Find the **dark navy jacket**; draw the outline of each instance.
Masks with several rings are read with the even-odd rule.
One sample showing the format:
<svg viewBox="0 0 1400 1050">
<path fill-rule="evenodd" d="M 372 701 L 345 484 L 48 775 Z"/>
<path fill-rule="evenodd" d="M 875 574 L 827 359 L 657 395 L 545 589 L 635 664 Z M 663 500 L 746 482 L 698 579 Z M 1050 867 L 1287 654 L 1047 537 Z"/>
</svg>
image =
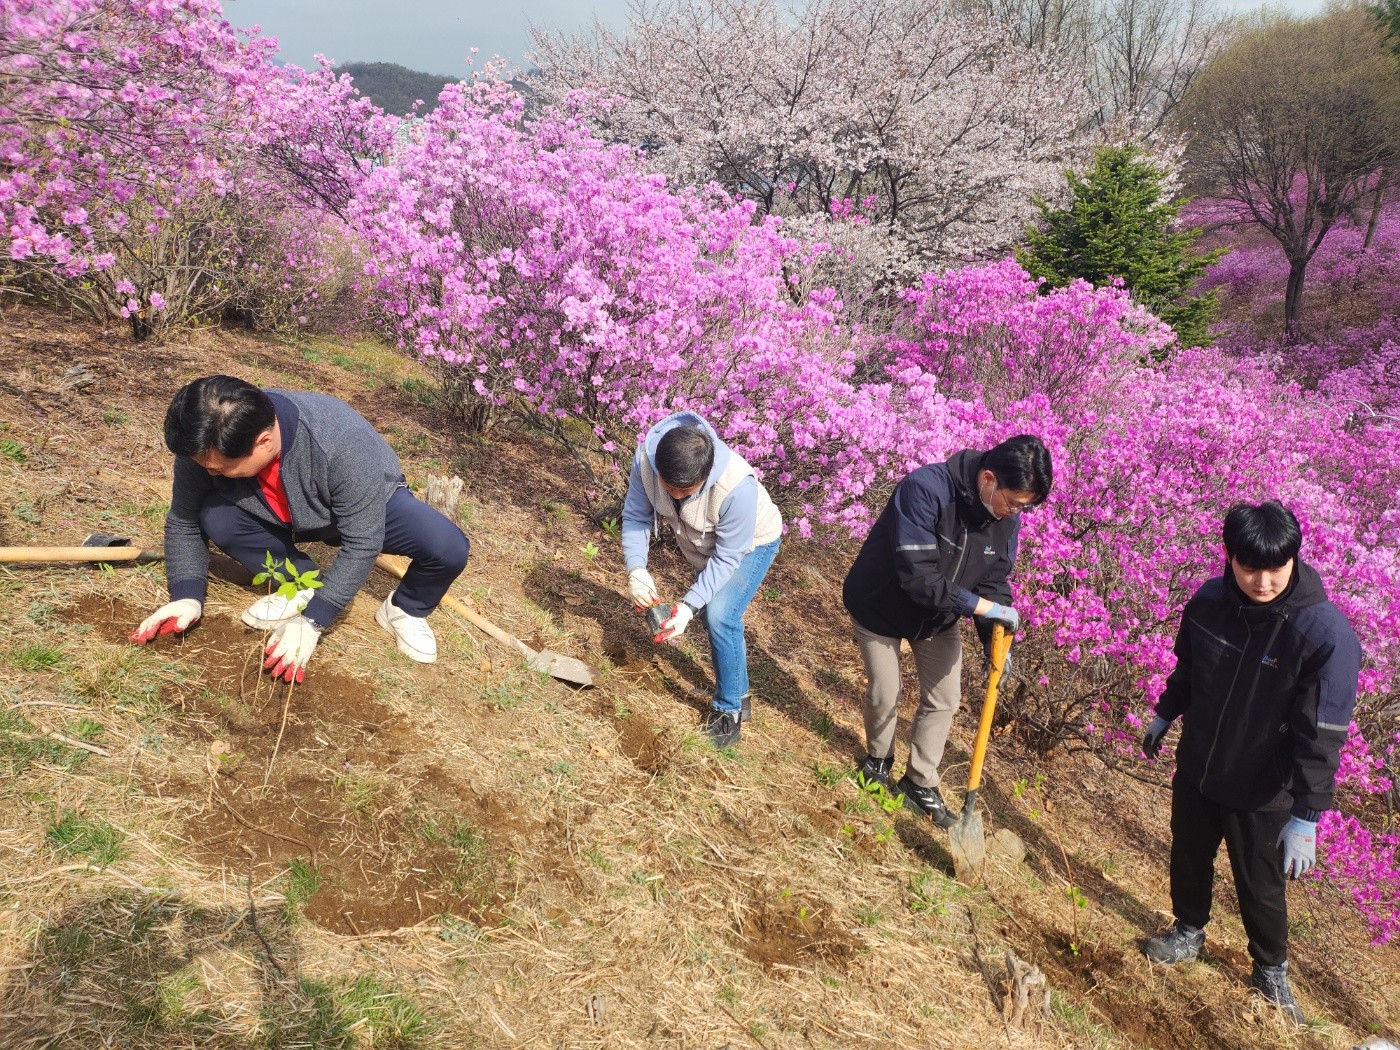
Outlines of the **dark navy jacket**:
<svg viewBox="0 0 1400 1050">
<path fill-rule="evenodd" d="M 874 634 L 918 640 L 952 628 L 961 616 L 971 616 L 980 596 L 1007 605 L 1011 599 L 1007 578 L 1016 557 L 1020 523 L 1017 515 L 998 520 L 985 509 L 978 495 L 977 478 L 985 453 L 966 449 L 944 463 L 919 467 L 899 482 L 844 580 L 843 603 L 856 622 Z"/>
<path fill-rule="evenodd" d="M 1207 798 L 1235 810 L 1290 808 L 1295 815 L 1312 821 L 1332 805 L 1335 777 L 1355 702 L 1361 658 L 1359 640 L 1341 612 L 1329 601 L 1317 572 L 1299 560 L 1287 592 L 1267 605 L 1254 604 L 1240 591 L 1230 570 L 1203 585 L 1186 605 L 1175 645 L 1177 662 L 1155 711 L 1167 721 L 1183 716 L 1182 736 L 1177 749 L 1178 776 L 1185 776 Z"/>
</svg>

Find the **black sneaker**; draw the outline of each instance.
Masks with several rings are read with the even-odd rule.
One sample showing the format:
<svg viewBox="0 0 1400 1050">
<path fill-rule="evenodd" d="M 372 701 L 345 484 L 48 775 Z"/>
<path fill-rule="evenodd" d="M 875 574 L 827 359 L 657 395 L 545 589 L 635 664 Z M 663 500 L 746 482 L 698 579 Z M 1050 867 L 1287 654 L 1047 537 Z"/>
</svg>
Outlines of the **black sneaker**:
<svg viewBox="0 0 1400 1050">
<path fill-rule="evenodd" d="M 723 749 L 737 744 L 739 740 L 741 723 L 735 713 L 711 710 L 707 716 L 704 725 L 704 731 L 710 743 L 717 749 Z"/>
<path fill-rule="evenodd" d="M 877 783 L 881 785 L 888 791 L 893 791 L 892 772 L 893 754 L 880 760 L 869 754 L 860 762 L 856 770 L 858 783 Z"/>
<path fill-rule="evenodd" d="M 905 808 L 915 815 L 930 817 L 938 827 L 946 829 L 956 823 L 957 817 L 950 813 L 937 787 L 922 787 L 914 783 L 906 772 L 893 789 L 895 794 L 903 796 Z"/>
<path fill-rule="evenodd" d="M 1268 1002 L 1280 1008 L 1284 1015 L 1296 1025 L 1303 1025 L 1307 1022 L 1304 1013 L 1292 992 L 1287 979 L 1287 962 L 1273 966 L 1264 966 L 1258 963 L 1254 964 L 1250 985 Z"/>
<path fill-rule="evenodd" d="M 1166 965 L 1170 965 L 1193 960 L 1197 957 L 1204 942 L 1204 931 L 1187 925 L 1178 921 L 1167 931 L 1160 935 L 1147 939 L 1143 946 L 1144 953 L 1150 960 Z"/>
</svg>

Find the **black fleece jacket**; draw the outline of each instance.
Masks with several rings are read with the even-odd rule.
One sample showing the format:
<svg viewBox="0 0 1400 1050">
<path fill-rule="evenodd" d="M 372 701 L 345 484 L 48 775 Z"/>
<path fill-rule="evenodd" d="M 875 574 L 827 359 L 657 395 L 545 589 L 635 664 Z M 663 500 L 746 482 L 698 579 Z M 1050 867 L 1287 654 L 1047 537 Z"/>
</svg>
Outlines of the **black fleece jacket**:
<svg viewBox="0 0 1400 1050">
<path fill-rule="evenodd" d="M 1251 602 L 1238 587 L 1231 570 L 1203 585 L 1186 605 L 1175 645 L 1177 662 L 1155 711 L 1167 721 L 1183 716 L 1182 736 L 1177 749 L 1178 776 L 1187 776 L 1205 797 L 1236 810 L 1286 808 L 1303 819 L 1314 820 L 1332 805 L 1336 773 L 1355 703 L 1361 657 L 1357 636 L 1341 612 L 1329 601 L 1317 572 L 1299 560 L 1286 593 L 1264 606 Z"/>
<path fill-rule="evenodd" d="M 843 584 L 843 604 L 856 622 L 877 635 L 918 640 L 952 628 L 961 616 L 971 616 L 980 596 L 1007 605 L 1011 599 L 1007 578 L 1016 558 L 1020 523 L 1017 515 L 997 520 L 982 506 L 976 480 L 986 453 L 964 449 L 944 463 L 923 466 L 910 473 L 897 486 L 864 543 Z"/>
</svg>

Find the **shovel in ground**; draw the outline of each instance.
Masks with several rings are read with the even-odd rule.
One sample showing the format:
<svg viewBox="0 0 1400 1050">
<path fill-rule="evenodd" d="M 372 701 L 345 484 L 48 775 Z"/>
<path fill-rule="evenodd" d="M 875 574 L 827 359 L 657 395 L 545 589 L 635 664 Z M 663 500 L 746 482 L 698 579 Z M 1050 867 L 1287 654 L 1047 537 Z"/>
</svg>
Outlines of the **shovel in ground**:
<svg viewBox="0 0 1400 1050">
<path fill-rule="evenodd" d="M 986 854 L 986 841 L 982 819 L 975 806 L 992 726 L 998 689 L 1005 667 L 1013 636 L 998 624 L 993 626 L 990 654 L 991 665 L 978 729 L 973 750 L 968 787 L 961 816 L 949 830 L 950 851 L 958 881 L 971 885 L 980 882 L 984 873 Z"/>
<path fill-rule="evenodd" d="M 82 540 L 80 545 L 67 547 L 27 546 L 0 547 L 0 563 L 132 562 L 143 564 L 161 560 L 164 552 L 136 547 L 129 538 L 99 532 L 91 534 Z"/>
<path fill-rule="evenodd" d="M 449 594 L 443 597 L 442 604 L 468 621 L 504 646 L 515 650 L 525 657 L 527 666 L 566 683 L 587 687 L 593 686 L 595 674 L 592 668 L 583 661 L 548 650 L 536 651 L 514 636 L 505 631 L 464 603 Z M 409 563 L 400 556 L 381 554 L 376 561 L 377 566 L 399 579 L 403 577 Z"/>
</svg>

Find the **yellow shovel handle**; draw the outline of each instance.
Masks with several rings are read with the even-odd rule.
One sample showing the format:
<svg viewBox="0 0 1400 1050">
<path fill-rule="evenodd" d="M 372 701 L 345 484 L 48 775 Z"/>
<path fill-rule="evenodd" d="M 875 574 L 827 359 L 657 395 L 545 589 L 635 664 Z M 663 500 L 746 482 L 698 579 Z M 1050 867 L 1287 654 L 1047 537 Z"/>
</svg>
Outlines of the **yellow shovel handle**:
<svg viewBox="0 0 1400 1050">
<path fill-rule="evenodd" d="M 992 629 L 991 654 L 991 667 L 972 757 L 968 788 L 969 794 L 976 791 L 980 786 L 983 765 L 992 727 L 998 690 L 1013 639 L 1012 633 L 1006 631 L 1001 624 L 995 624 Z"/>
</svg>

